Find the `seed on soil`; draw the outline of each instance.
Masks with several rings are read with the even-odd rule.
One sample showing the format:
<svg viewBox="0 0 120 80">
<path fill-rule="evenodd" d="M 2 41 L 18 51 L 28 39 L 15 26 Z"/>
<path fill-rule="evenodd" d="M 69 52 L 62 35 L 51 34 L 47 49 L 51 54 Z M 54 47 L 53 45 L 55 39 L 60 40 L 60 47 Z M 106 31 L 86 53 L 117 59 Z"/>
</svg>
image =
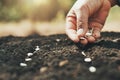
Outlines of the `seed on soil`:
<svg viewBox="0 0 120 80">
<path fill-rule="evenodd" d="M 60 68 L 61 67 L 65 65 L 68 64 L 69 61 L 67 60 L 63 60 L 65 61 L 61 61 L 59 64 Z"/>
<path fill-rule="evenodd" d="M 27 56 L 30 57 L 34 54 L 32 53 L 28 53 Z"/>
<path fill-rule="evenodd" d="M 42 73 L 46 72 L 48 68 L 47 67 L 43 67 L 41 68 L 40 69 L 41 74 Z"/>
<path fill-rule="evenodd" d="M 96 68 L 94 66 L 90 66 L 92 67 L 89 67 L 89 71 L 93 73 L 94 72 L 96 72 Z"/>
<path fill-rule="evenodd" d="M 84 61 L 87 62 L 91 62 L 93 60 L 90 58 L 85 58 Z"/>
<path fill-rule="evenodd" d="M 56 39 L 57 42 L 60 42 L 60 39 Z"/>
<path fill-rule="evenodd" d="M 20 66 L 25 67 L 28 65 L 25 63 L 20 63 Z"/>
<path fill-rule="evenodd" d="M 26 58 L 25 61 L 31 61 L 33 59 L 31 58 Z"/>
<path fill-rule="evenodd" d="M 39 46 L 36 46 L 36 50 L 35 48 L 36 51 L 40 50 Z"/>
<path fill-rule="evenodd" d="M 115 42 L 118 42 L 120 39 L 120 38 L 118 38 L 111 41 Z"/>
<path fill-rule="evenodd" d="M 81 52 L 83 56 L 86 56 L 85 52 L 83 51 Z"/>
<path fill-rule="evenodd" d="M 83 33 L 83 29 L 78 29 L 77 34 L 82 34 Z"/>
</svg>

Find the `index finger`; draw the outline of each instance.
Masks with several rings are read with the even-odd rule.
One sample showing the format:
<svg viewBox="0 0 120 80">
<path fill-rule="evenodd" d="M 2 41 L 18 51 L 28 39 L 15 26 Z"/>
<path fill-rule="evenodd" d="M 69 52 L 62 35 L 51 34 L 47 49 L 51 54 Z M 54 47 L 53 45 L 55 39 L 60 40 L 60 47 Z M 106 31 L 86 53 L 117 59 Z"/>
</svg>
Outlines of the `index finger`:
<svg viewBox="0 0 120 80">
<path fill-rule="evenodd" d="M 79 39 L 77 34 L 77 30 L 75 29 L 77 29 L 76 24 L 76 18 L 75 14 L 71 9 L 70 11 L 66 17 L 66 33 L 71 40 L 75 42 L 79 42 Z"/>
</svg>

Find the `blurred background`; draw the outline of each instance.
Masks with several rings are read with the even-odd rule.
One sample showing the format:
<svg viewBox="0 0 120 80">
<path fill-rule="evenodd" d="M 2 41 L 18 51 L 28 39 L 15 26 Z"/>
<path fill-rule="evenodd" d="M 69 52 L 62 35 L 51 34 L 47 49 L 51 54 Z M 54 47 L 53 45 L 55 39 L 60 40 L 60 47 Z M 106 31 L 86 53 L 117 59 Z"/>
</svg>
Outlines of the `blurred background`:
<svg viewBox="0 0 120 80">
<path fill-rule="evenodd" d="M 5 36 L 10 36 L 8 35 L 16 36 L 20 36 L 24 37 L 35 33 L 42 35 L 46 35 L 57 34 L 65 33 L 64 29 L 65 25 L 65 19 L 66 15 L 76 0 L 0 0 L 0 37 Z M 120 8 L 117 6 L 116 6 L 112 8 L 106 22 L 105 26 L 102 31 L 109 31 L 120 32 Z"/>
</svg>

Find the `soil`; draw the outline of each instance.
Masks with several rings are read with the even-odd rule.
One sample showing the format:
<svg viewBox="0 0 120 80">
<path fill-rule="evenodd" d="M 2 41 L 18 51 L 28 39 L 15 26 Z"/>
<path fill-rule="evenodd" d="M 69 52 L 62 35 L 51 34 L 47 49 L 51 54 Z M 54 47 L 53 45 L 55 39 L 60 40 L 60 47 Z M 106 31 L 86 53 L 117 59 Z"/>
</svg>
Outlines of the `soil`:
<svg viewBox="0 0 120 80">
<path fill-rule="evenodd" d="M 43 36 L 37 35 L 35 34 L 28 37 L 23 37 L 25 38 L 19 37 L 11 37 L 13 36 L 4 37 L 0 38 L 0 80 L 120 80 L 120 41 L 118 38 L 120 38 L 120 33 L 110 32 L 103 32 L 100 40 L 93 44 L 91 44 L 84 46 L 80 44 L 76 44 L 71 41 L 65 34 L 60 34 L 48 36 Z M 84 56 L 80 52 L 84 51 L 86 55 L 92 59 L 92 60 L 93 61 L 88 63 L 84 61 L 85 56 Z M 32 57 L 31 55 L 32 61 L 25 62 L 25 59 L 27 57 L 27 53 L 35 53 Z M 96 72 L 90 72 L 89 69 L 90 65 L 96 67 Z M 27 64 L 27 66 L 20 66 L 21 61 Z M 40 50 L 36 51 L 35 50 L 36 46 L 39 46 Z M 115 39 L 118 39 L 115 43 L 113 40 Z"/>
</svg>

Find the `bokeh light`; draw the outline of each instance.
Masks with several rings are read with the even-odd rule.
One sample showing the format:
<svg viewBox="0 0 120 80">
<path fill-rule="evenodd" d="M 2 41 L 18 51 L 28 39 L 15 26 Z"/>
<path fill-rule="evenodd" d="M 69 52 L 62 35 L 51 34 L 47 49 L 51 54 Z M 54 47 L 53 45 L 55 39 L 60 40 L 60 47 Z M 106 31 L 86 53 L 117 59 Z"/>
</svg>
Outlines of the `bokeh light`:
<svg viewBox="0 0 120 80">
<path fill-rule="evenodd" d="M 68 12 L 76 0 L 0 0 L 0 36 L 2 35 L 6 36 L 7 35 L 22 36 L 26 36 L 34 32 L 36 32 L 40 34 L 47 34 L 47 35 L 55 33 L 65 33 L 64 29 L 65 27 L 65 18 Z M 104 26 L 103 31 L 120 31 L 120 26 L 119 28 L 120 22 L 119 24 L 120 18 L 119 12 L 120 13 L 119 7 L 115 6 L 117 7 L 112 8 L 105 24 L 105 28 Z"/>
</svg>

